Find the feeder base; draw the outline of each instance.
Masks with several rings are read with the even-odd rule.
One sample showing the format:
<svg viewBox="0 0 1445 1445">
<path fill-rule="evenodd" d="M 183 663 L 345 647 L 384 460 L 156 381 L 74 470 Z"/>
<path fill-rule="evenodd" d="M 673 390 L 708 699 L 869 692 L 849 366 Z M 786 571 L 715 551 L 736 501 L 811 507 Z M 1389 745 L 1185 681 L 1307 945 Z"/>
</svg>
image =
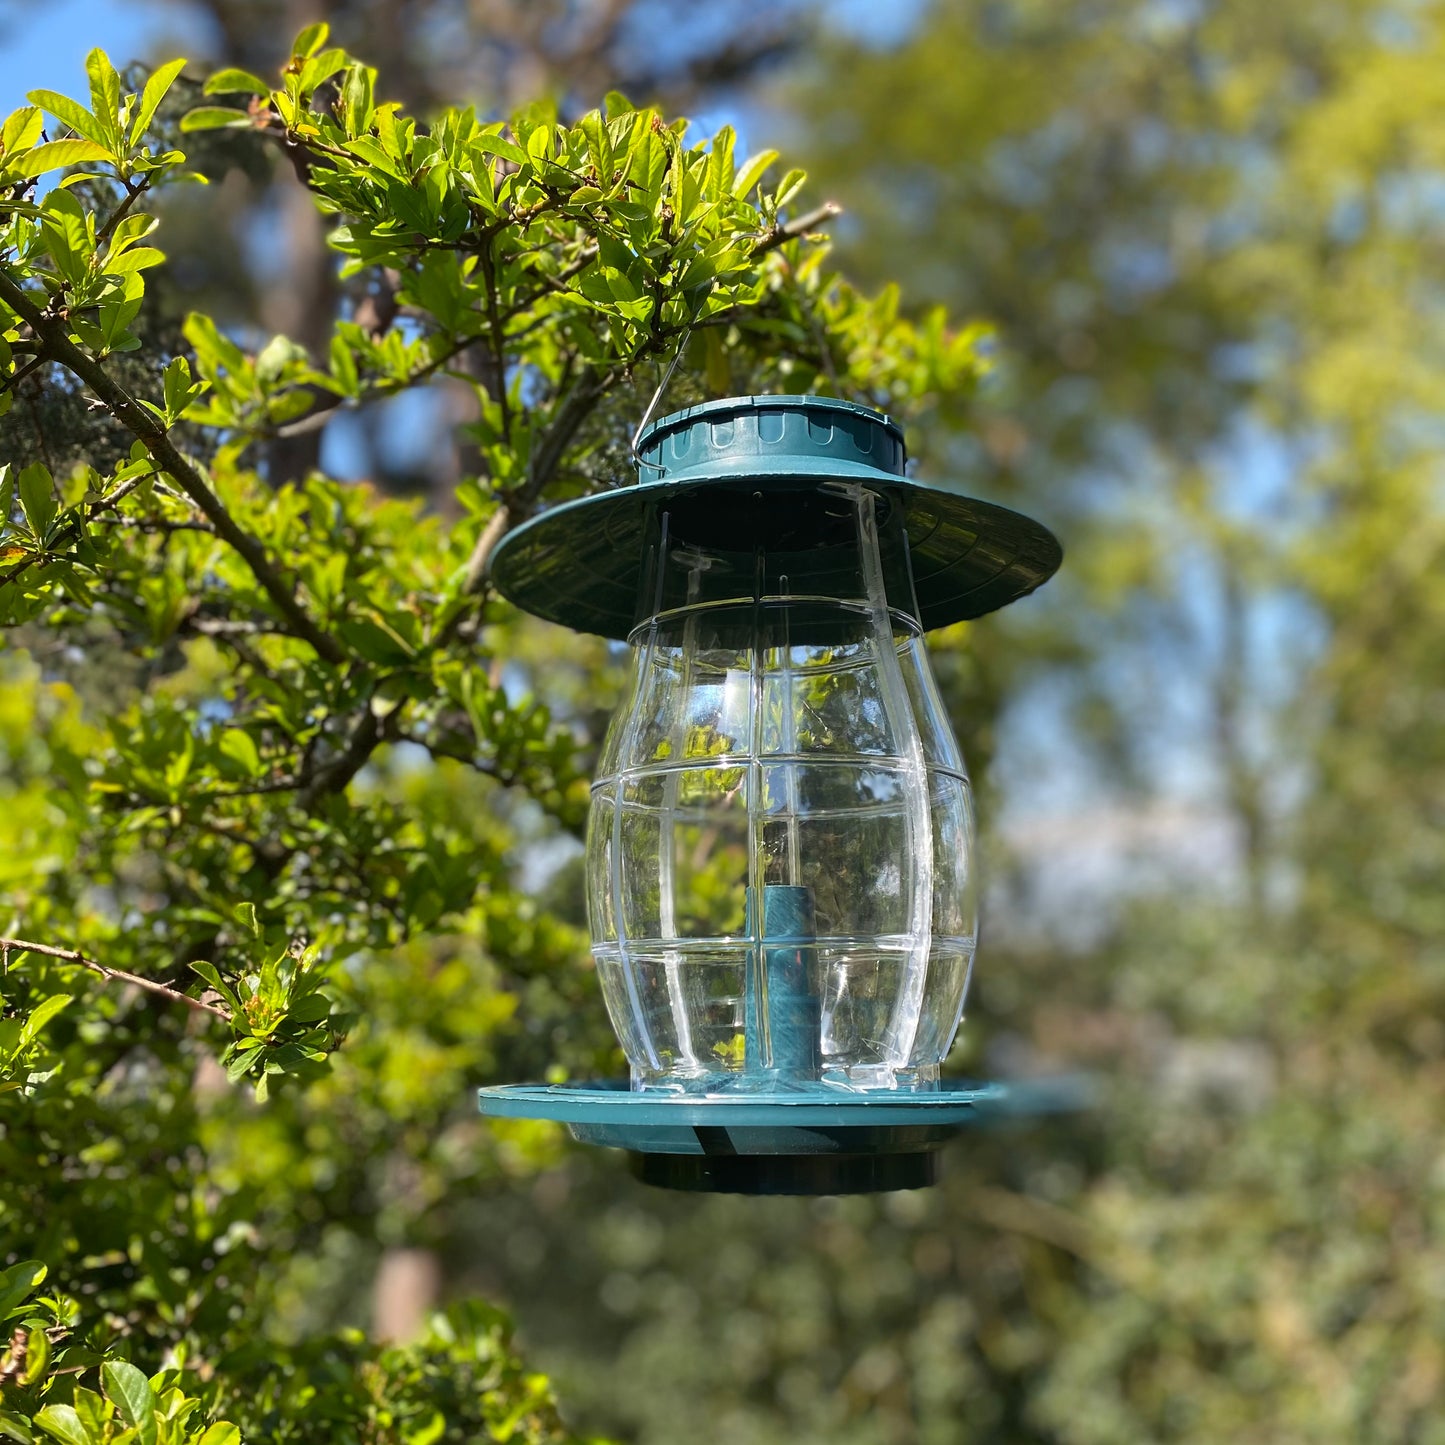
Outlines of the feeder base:
<svg viewBox="0 0 1445 1445">
<path fill-rule="evenodd" d="M 922 1188 L 936 1183 L 938 1176 L 938 1153 L 932 1151 L 874 1155 L 700 1155 L 629 1152 L 629 1171 L 643 1183 L 673 1190 L 754 1195 L 814 1196 L 871 1193 Z"/>
<path fill-rule="evenodd" d="M 967 1129 L 1011 1118 L 1086 1108 L 1090 1091 L 1087 1081 L 1074 1077 L 1007 1085 L 947 1079 L 931 1090 L 850 1093 L 821 1086 L 751 1095 L 687 1095 L 631 1091 L 625 1079 L 558 1085 L 497 1085 L 478 1090 L 481 1113 L 494 1118 L 546 1119 L 565 1124 L 577 1141 L 627 1152 L 634 1176 L 651 1185 L 683 1191 L 767 1195 L 814 1195 L 877 1192 L 923 1187 L 936 1181 L 939 1149 Z"/>
</svg>

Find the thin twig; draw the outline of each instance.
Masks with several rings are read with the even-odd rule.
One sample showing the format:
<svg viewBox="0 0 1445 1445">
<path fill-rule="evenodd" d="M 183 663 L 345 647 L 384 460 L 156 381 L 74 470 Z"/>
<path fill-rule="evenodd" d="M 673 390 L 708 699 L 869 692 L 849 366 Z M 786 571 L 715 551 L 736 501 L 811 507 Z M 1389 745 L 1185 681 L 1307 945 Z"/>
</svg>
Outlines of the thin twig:
<svg viewBox="0 0 1445 1445">
<path fill-rule="evenodd" d="M 751 253 L 755 256 L 767 253 L 791 240 L 815 230 L 820 226 L 842 214 L 844 208 L 836 202 L 828 201 L 802 216 L 785 224 L 776 225 L 755 244 Z"/>
<path fill-rule="evenodd" d="M 444 759 L 457 762 L 508 787 L 517 785 L 522 777 L 519 770 L 502 768 L 493 760 L 489 760 L 473 752 L 460 748 L 449 748 L 442 743 L 414 733 L 398 732 L 396 740 L 424 748 L 433 759 Z"/>
<path fill-rule="evenodd" d="M 296 805 L 309 814 L 321 797 L 342 792 L 361 769 L 366 765 L 379 743 L 400 724 L 400 706 L 383 721 L 368 705 L 357 722 L 341 751 L 325 761 L 304 784 L 298 793 Z"/>
<path fill-rule="evenodd" d="M 147 471 L 127 480 L 110 493 L 101 497 L 92 507 L 90 515 L 94 518 L 99 512 L 116 507 L 120 500 L 131 493 L 145 481 L 157 475 L 154 471 Z"/>
<path fill-rule="evenodd" d="M 969 1190 L 965 1203 L 972 1214 L 994 1228 L 1036 1239 L 1086 1262 L 1097 1264 L 1095 1243 L 1086 1220 L 1046 1201 L 994 1186 L 980 1186 Z"/>
<path fill-rule="evenodd" d="M 69 339 L 65 322 L 40 310 L 29 295 L 0 268 L 0 299 L 30 325 L 50 358 L 62 364 L 88 386 L 118 420 L 139 439 L 162 470 L 176 481 L 214 526 L 217 533 L 239 553 L 261 585 L 296 632 L 326 661 L 338 665 L 346 659 L 342 646 L 315 622 L 267 555 L 264 545 L 236 522 L 196 468 L 179 452 L 164 426 L 134 400 L 100 364 Z"/>
<path fill-rule="evenodd" d="M 511 527 L 513 518 L 510 506 L 504 501 L 491 516 L 479 535 L 468 560 L 462 588 L 464 595 L 473 595 L 481 590 L 492 553 Z M 452 630 L 447 626 L 438 640 L 443 641 L 448 639 Z M 460 614 L 455 614 L 456 619 L 460 621 Z"/>
<path fill-rule="evenodd" d="M 490 335 L 489 340 L 502 437 L 510 441 L 511 435 L 510 401 L 507 392 L 505 344 L 506 340 L 504 326 L 499 314 L 494 262 L 490 245 L 481 252 L 481 260 L 486 287 L 486 301 Z"/>
<path fill-rule="evenodd" d="M 460 354 L 477 344 L 480 338 L 472 336 L 464 338 L 447 347 L 440 355 L 408 375 L 404 381 L 386 381 L 367 388 L 354 398 L 342 398 L 315 388 L 307 388 L 318 398 L 316 406 L 295 420 L 272 429 L 266 434 L 272 438 L 289 439 L 310 433 L 329 423 L 337 410 L 357 410 L 376 401 L 385 401 L 407 390 L 443 369 Z"/>
<path fill-rule="evenodd" d="M 815 306 L 807 305 L 806 310 L 809 322 L 819 349 L 824 371 L 835 395 L 841 398 L 846 399 L 834 361 L 825 330 L 819 317 Z"/>
<path fill-rule="evenodd" d="M 182 620 L 187 629 L 203 635 L 228 638 L 238 636 L 287 635 L 252 619 L 234 618 L 216 618 L 193 615 Z"/>
<path fill-rule="evenodd" d="M 77 951 L 17 938 L 0 938 L 0 951 L 28 951 L 83 966 L 107 980 L 119 980 L 230 1022 L 231 1015 L 229 1010 L 190 996 L 160 982 L 103 964 Z"/>
<path fill-rule="evenodd" d="M 547 290 L 569 296 L 576 294 L 565 283 L 580 274 L 598 258 L 598 245 L 594 242 L 583 249 L 575 260 L 560 270 L 555 278 L 543 272 L 537 271 L 534 276 Z M 508 312 L 508 319 L 530 308 L 531 302 L 520 302 Z"/>
<path fill-rule="evenodd" d="M 93 518 L 95 526 L 133 528 L 147 534 L 169 534 L 181 531 L 193 531 L 215 536 L 215 529 L 206 523 L 195 521 L 177 521 L 159 518 L 118 516 L 112 517 L 101 517 Z"/>
<path fill-rule="evenodd" d="M 0 393 L 14 389 L 29 375 L 40 367 L 48 363 L 49 358 L 42 352 L 33 357 L 30 361 L 0 382 Z"/>
<path fill-rule="evenodd" d="M 96 238 L 97 247 L 108 239 L 118 224 L 127 214 L 135 202 L 146 190 L 151 179 L 147 174 L 134 186 L 128 181 L 123 182 L 127 195 L 98 231 Z"/>
</svg>

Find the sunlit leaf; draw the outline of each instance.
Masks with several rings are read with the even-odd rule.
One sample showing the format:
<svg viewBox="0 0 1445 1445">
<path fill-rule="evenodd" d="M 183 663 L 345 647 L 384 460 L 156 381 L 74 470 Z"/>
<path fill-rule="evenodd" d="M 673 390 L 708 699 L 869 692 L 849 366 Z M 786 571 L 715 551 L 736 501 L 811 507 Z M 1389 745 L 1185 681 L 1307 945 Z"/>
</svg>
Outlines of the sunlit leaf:
<svg viewBox="0 0 1445 1445">
<path fill-rule="evenodd" d="M 221 107 L 199 107 L 188 112 L 180 119 L 180 130 L 187 133 L 222 128 L 251 128 L 255 124 L 247 112 Z"/>
<path fill-rule="evenodd" d="M 23 159 L 21 173 L 26 176 L 39 176 L 48 171 L 82 163 L 111 161 L 111 153 L 104 147 L 89 140 L 77 139 L 68 139 L 44 143 L 31 150 Z"/>
</svg>

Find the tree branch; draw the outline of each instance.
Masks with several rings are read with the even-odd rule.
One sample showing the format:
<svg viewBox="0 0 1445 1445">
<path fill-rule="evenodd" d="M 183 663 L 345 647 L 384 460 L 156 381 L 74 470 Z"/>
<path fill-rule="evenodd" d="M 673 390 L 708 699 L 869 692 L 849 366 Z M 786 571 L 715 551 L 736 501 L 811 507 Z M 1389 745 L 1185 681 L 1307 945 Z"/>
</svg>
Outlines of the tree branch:
<svg viewBox="0 0 1445 1445">
<path fill-rule="evenodd" d="M 145 192 L 149 185 L 150 176 L 145 174 L 137 184 L 133 185 L 128 181 L 122 181 L 127 193 L 125 199 L 121 201 L 97 233 L 96 242 L 98 246 L 109 238 L 121 220 L 127 215 L 137 199 Z"/>
<path fill-rule="evenodd" d="M 463 587 L 465 594 L 474 594 L 482 589 L 490 556 L 511 526 L 525 516 L 555 473 L 565 451 L 580 426 L 617 375 L 590 368 L 559 409 L 556 417 L 532 453 L 526 481 L 498 510 L 483 529 L 468 560 Z M 764 254 L 842 214 L 843 206 L 829 200 L 809 213 L 774 228 L 755 244 L 753 255 Z M 576 269 L 581 270 L 594 256 L 579 257 Z"/>
<path fill-rule="evenodd" d="M 449 748 L 442 743 L 414 733 L 400 732 L 396 740 L 424 748 L 434 760 L 446 759 L 465 765 L 474 771 L 508 787 L 516 786 L 521 780 L 520 771 L 502 769 L 493 761 L 486 759 L 475 753 L 461 748 Z"/>
<path fill-rule="evenodd" d="M 489 519 L 478 537 L 468 561 L 463 583 L 463 595 L 473 595 L 481 590 L 492 553 L 511 527 L 513 516 L 509 503 L 503 501 Z"/>
<path fill-rule="evenodd" d="M 169 986 L 124 970 L 114 968 L 96 961 L 77 951 L 17 938 L 0 937 L 0 951 L 31 952 L 77 964 L 86 968 L 107 980 L 118 980 L 230 1022 L 231 1015 L 229 1010 L 185 994 Z"/>
<path fill-rule="evenodd" d="M 381 720 L 368 704 L 355 726 L 343 749 L 319 767 L 298 793 L 296 806 L 310 813 L 321 797 L 342 792 L 367 762 L 379 744 L 399 726 L 401 706 Z"/>
<path fill-rule="evenodd" d="M 843 206 L 828 200 L 814 210 L 783 225 L 775 225 L 753 248 L 753 256 L 765 254 L 790 240 L 814 230 L 825 223 L 843 214 Z"/>
<path fill-rule="evenodd" d="M 507 497 L 480 534 L 468 560 L 463 586 L 465 595 L 481 591 L 491 554 L 511 526 L 525 516 L 554 474 L 567 446 L 616 376 L 590 367 L 566 398 L 530 457 L 527 477 L 521 487 Z"/>
<path fill-rule="evenodd" d="M 165 427 L 116 383 L 103 366 L 70 340 L 64 322 L 41 311 L 29 296 L 0 269 L 0 299 L 30 325 L 49 356 L 83 381 L 129 431 L 140 440 L 160 468 L 175 480 L 213 525 L 217 534 L 237 551 L 299 637 L 308 642 L 325 661 L 338 665 L 346 659 L 342 647 L 311 618 L 266 553 L 262 543 L 239 526 L 216 495 L 171 440 Z"/>
<path fill-rule="evenodd" d="M 50 358 L 42 351 L 9 376 L 0 381 L 0 393 L 16 388 L 28 375 L 43 365 L 48 364 Z"/>
</svg>

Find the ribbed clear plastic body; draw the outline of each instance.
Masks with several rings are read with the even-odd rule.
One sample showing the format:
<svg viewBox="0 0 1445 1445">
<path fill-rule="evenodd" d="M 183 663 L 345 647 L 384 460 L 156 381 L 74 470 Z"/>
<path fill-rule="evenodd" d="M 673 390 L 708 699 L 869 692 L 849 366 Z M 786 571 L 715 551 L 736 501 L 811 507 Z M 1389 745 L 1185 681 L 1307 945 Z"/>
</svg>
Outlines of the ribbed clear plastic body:
<svg viewBox="0 0 1445 1445">
<path fill-rule="evenodd" d="M 961 1019 L 976 941 L 972 801 L 964 764 L 939 698 L 918 624 L 895 594 L 908 593 L 905 544 L 892 546 L 892 586 L 885 584 L 874 496 L 861 486 L 839 484 L 828 493 L 825 525 L 795 514 L 772 548 L 707 547 L 692 539 L 680 511 L 660 512 L 641 620 L 632 634 L 633 684 L 610 729 L 593 790 L 587 849 L 587 893 L 594 955 L 609 1013 L 631 1065 L 634 1088 L 728 1093 L 831 1085 L 847 1089 L 927 1088 L 934 1084 Z M 856 558 L 848 583 L 823 595 L 793 590 L 791 576 L 808 576 L 809 535 L 820 545 Z"/>
</svg>

